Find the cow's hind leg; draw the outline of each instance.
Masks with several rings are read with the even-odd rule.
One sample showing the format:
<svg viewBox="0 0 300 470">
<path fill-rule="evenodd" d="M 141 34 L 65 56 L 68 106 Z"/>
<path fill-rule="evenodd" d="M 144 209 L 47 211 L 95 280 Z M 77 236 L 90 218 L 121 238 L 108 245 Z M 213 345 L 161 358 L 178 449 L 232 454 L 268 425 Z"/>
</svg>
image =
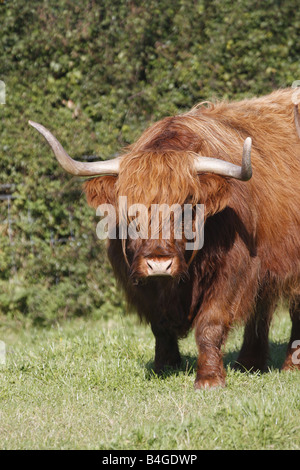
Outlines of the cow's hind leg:
<svg viewBox="0 0 300 470">
<path fill-rule="evenodd" d="M 245 327 L 243 344 L 235 365 L 235 369 L 246 371 L 266 371 L 269 348 L 269 344 L 268 339 L 270 323 L 276 307 L 276 299 L 266 292 L 260 292 L 260 295 L 258 296 L 254 312 L 251 315 Z"/>
<path fill-rule="evenodd" d="M 291 335 L 286 354 L 286 358 L 282 367 L 283 370 L 298 369 L 300 370 L 300 297 L 291 301 L 289 310 L 292 323 Z"/>
<path fill-rule="evenodd" d="M 152 331 L 155 337 L 155 360 L 154 371 L 159 374 L 167 369 L 165 368 L 171 367 L 175 368 L 179 366 L 181 362 L 181 359 L 178 344 L 178 338 L 176 333 L 161 327 L 160 325 L 151 324 Z"/>
</svg>

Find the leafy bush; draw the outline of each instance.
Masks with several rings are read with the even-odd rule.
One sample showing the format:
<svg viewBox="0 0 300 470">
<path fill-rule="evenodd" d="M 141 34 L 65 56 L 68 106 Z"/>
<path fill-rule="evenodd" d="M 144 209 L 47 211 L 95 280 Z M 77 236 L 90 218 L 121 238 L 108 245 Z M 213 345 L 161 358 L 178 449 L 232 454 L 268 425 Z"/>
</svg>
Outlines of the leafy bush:
<svg viewBox="0 0 300 470">
<path fill-rule="evenodd" d="M 120 295 L 115 288 L 102 244 L 95 237 L 96 218 L 93 211 L 87 207 L 81 193 L 81 182 L 65 174 L 42 139 L 27 123 L 28 119 L 40 122 L 51 129 L 74 158 L 80 159 L 87 155 L 98 155 L 105 160 L 136 138 L 147 125 L 163 116 L 178 113 L 203 100 L 223 97 L 233 99 L 270 92 L 274 88 L 287 86 L 300 77 L 300 45 L 298 40 L 300 13 L 297 0 L 282 1 L 278 0 L 258 1 L 201 0 L 194 2 L 186 0 L 111 1 L 106 0 L 83 2 L 76 0 L 33 1 L 20 0 L 0 5 L 1 79 L 6 83 L 6 105 L 0 105 L 1 120 L 0 159 L 0 193 L 9 195 L 3 185 L 13 185 L 13 199 L 0 199 L 0 263 L 1 285 L 0 304 L 3 313 L 18 316 L 25 314 L 44 321 L 73 315 L 90 313 L 94 308 L 109 309 L 122 306 Z"/>
</svg>

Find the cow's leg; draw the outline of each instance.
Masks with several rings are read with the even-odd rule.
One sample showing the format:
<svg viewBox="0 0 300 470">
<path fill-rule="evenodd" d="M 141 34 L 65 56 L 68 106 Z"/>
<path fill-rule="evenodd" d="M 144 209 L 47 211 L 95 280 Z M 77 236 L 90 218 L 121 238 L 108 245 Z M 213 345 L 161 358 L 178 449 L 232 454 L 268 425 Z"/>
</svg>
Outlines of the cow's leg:
<svg viewBox="0 0 300 470">
<path fill-rule="evenodd" d="M 292 323 L 291 335 L 287 350 L 285 361 L 282 367 L 283 370 L 300 369 L 300 297 L 296 298 L 298 299 L 292 301 L 290 305 L 290 315 Z"/>
<path fill-rule="evenodd" d="M 236 363 L 235 368 L 243 371 L 247 370 L 256 371 L 265 371 L 266 369 L 269 349 L 269 344 L 268 339 L 270 323 L 276 307 L 276 298 L 269 295 L 267 291 L 265 293 L 261 292 L 258 296 L 254 312 L 251 315 L 245 327 L 243 344 Z"/>
<path fill-rule="evenodd" d="M 156 373 L 162 372 L 168 367 L 178 367 L 181 362 L 180 352 L 179 352 L 177 335 L 174 331 L 167 330 L 160 325 L 155 324 L 151 324 L 152 331 L 155 337 L 156 344 L 155 345 L 155 364 L 154 369 Z"/>
<path fill-rule="evenodd" d="M 194 385 L 196 389 L 214 388 L 220 386 L 225 386 L 225 379 L 226 375 L 223 363 L 223 357 L 221 348 L 226 339 L 229 327 L 220 314 L 217 319 L 210 316 L 206 319 L 204 315 L 198 319 L 195 330 L 196 341 L 199 353 L 197 364 L 196 380 Z"/>
</svg>

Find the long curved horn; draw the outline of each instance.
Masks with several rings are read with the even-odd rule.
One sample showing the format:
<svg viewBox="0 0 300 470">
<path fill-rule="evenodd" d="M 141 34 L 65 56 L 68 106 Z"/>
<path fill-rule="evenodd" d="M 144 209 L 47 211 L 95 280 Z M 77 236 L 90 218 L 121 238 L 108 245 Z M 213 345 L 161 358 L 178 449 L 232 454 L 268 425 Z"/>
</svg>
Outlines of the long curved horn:
<svg viewBox="0 0 300 470">
<path fill-rule="evenodd" d="M 70 157 L 56 138 L 52 134 L 50 131 L 40 124 L 30 121 L 28 123 L 41 133 L 50 145 L 58 161 L 65 171 L 73 175 L 80 176 L 86 176 L 105 175 L 110 174 L 117 175 L 119 172 L 120 157 L 105 161 L 89 162 L 81 162 L 74 160 Z"/>
<path fill-rule="evenodd" d="M 195 168 L 197 172 L 209 172 L 217 174 L 222 176 L 226 176 L 234 178 L 243 181 L 248 181 L 252 177 L 251 154 L 252 139 L 249 136 L 244 142 L 242 160 L 242 166 L 235 165 L 229 162 L 214 158 L 198 156 L 195 159 Z"/>
<path fill-rule="evenodd" d="M 300 139 L 300 118 L 298 109 L 298 105 L 295 105 L 294 108 L 294 115 L 295 125 L 297 132 L 297 133 Z"/>
</svg>

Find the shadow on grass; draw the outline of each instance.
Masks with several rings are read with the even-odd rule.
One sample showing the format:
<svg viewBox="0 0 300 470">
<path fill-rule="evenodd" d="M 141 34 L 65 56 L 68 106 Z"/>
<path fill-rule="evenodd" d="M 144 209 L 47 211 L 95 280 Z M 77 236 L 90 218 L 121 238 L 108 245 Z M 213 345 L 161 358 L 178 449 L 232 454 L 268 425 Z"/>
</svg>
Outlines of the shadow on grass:
<svg viewBox="0 0 300 470">
<path fill-rule="evenodd" d="M 159 376 L 160 378 L 165 379 L 171 376 L 178 375 L 184 373 L 188 375 L 194 375 L 196 370 L 197 356 L 191 355 L 186 355 L 182 354 L 182 358 L 180 366 L 176 368 L 167 367 Z M 270 342 L 269 344 L 269 355 L 268 368 L 275 370 L 280 370 L 285 358 L 288 342 Z M 235 349 L 227 352 L 224 356 L 223 360 L 225 369 L 234 369 L 239 353 L 239 349 Z M 145 365 L 146 371 L 146 378 L 149 380 L 159 375 L 154 372 L 154 361 L 150 361 Z"/>
<path fill-rule="evenodd" d="M 183 373 L 189 375 L 193 375 L 196 369 L 197 357 L 193 355 L 187 355 L 181 354 L 181 363 L 179 367 L 174 368 L 170 367 L 166 367 L 164 371 L 159 374 L 154 372 L 154 361 L 147 362 L 145 366 L 146 370 L 146 379 L 150 380 L 155 377 L 159 376 L 159 377 L 164 379 L 175 375 L 179 375 Z"/>
</svg>

